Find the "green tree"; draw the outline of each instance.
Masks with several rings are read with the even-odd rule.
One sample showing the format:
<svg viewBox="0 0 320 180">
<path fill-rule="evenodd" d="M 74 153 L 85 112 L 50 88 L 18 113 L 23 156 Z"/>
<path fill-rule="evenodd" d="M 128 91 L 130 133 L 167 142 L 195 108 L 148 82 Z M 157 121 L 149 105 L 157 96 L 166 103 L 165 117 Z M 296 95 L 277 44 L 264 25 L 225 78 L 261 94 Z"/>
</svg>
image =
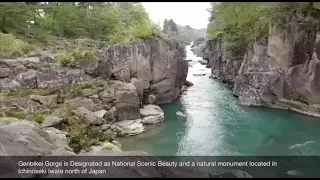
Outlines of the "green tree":
<svg viewBox="0 0 320 180">
<path fill-rule="evenodd" d="M 40 2 L 20 2 L 18 3 L 8 2 L 6 3 L 0 3 L 0 28 L 2 33 L 12 33 L 16 35 L 20 34 L 25 36 L 30 35 L 39 39 L 44 40 L 51 36 L 54 36 L 66 38 L 89 38 L 107 41 L 110 43 L 119 43 L 124 42 L 128 43 L 137 38 L 143 38 L 161 32 L 155 29 L 156 27 L 149 18 L 147 13 L 140 3 L 122 2 Z"/>
<path fill-rule="evenodd" d="M 211 22 L 206 32 L 213 38 L 224 36 L 227 41 L 227 47 L 233 59 L 241 59 L 249 42 L 264 42 L 267 40 L 269 23 L 274 23 L 280 25 L 294 21 L 314 29 L 319 29 L 319 23 L 320 15 L 318 7 L 320 3 L 308 2 L 258 2 L 224 2 L 220 3 L 211 3 L 211 7 L 209 11 L 211 15 L 210 20 Z"/>
</svg>

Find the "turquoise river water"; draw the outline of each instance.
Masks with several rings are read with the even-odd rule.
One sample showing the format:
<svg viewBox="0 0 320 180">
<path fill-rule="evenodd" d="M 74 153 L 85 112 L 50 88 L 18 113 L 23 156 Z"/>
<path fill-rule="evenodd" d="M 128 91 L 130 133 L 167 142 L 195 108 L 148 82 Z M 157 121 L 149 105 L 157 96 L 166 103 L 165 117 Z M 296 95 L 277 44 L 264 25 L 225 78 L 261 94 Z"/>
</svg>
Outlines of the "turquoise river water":
<svg viewBox="0 0 320 180">
<path fill-rule="evenodd" d="M 161 106 L 165 113 L 165 121 L 159 124 L 147 127 L 147 131 L 140 135 L 121 140 L 124 150 L 143 150 L 153 155 L 164 156 L 256 156 L 260 155 L 279 156 L 320 156 L 320 119 L 303 115 L 289 111 L 277 109 L 265 108 L 243 107 L 236 104 L 236 98 L 232 96 L 232 91 L 225 85 L 216 80 L 210 79 L 211 70 L 206 68 L 197 61 L 202 58 L 195 57 L 190 50 L 190 46 L 187 46 L 187 59 L 192 59 L 193 67 L 189 67 L 189 73 L 187 79 L 194 84 L 175 102 Z M 177 119 L 176 112 L 182 111 L 188 118 L 184 121 Z M 206 76 L 193 76 L 194 73 L 206 73 Z"/>
</svg>

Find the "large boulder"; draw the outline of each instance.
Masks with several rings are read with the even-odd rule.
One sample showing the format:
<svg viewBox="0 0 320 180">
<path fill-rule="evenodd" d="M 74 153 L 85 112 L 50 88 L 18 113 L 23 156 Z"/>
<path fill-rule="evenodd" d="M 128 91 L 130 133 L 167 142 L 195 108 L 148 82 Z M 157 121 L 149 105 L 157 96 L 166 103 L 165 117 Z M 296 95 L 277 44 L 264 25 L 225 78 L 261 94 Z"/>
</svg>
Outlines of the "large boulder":
<svg viewBox="0 0 320 180">
<path fill-rule="evenodd" d="M 41 127 L 50 127 L 55 126 L 61 123 L 62 123 L 63 119 L 63 118 L 56 116 L 52 115 L 48 115 L 44 120 L 41 125 Z"/>
<path fill-rule="evenodd" d="M 150 104 L 152 104 L 156 102 L 156 96 L 152 94 L 148 95 L 147 103 L 148 102 Z"/>
<path fill-rule="evenodd" d="M 56 107 L 57 105 L 57 95 L 42 96 L 40 95 L 31 95 L 30 98 L 31 99 L 42 104 L 43 105 L 49 107 Z"/>
<path fill-rule="evenodd" d="M 158 123 L 164 120 L 164 113 L 162 109 L 158 106 L 157 105 L 153 105 L 149 104 L 140 109 L 140 113 L 142 118 L 142 123 L 147 124 L 153 124 Z"/>
<path fill-rule="evenodd" d="M 93 112 L 89 110 L 84 107 L 79 107 L 78 109 L 74 111 L 76 115 L 77 115 L 84 118 L 88 124 L 97 125 L 101 125 L 105 123 L 106 122 L 104 118 L 105 115 L 107 111 L 105 110 L 101 110 L 94 112 Z"/>
<path fill-rule="evenodd" d="M 105 113 L 104 118 L 108 121 L 115 121 L 116 113 L 116 109 L 117 108 L 113 107 Z"/>
<path fill-rule="evenodd" d="M 149 82 L 139 79 L 135 78 L 132 78 L 130 81 L 136 88 L 141 101 L 143 101 L 143 96 L 144 90 L 148 89 L 149 87 Z"/>
<path fill-rule="evenodd" d="M 144 132 L 145 130 L 145 129 L 141 121 L 141 119 L 136 119 L 138 120 L 124 120 L 117 123 L 113 125 L 112 126 L 111 128 L 116 130 L 120 132 L 118 133 L 123 136 L 132 136 L 140 134 Z"/>
<path fill-rule="evenodd" d="M 129 83 L 125 83 L 120 81 L 113 81 L 115 90 L 115 96 L 116 100 L 115 102 L 116 114 L 116 119 L 121 120 L 136 119 L 140 117 L 140 101 L 136 88 L 133 84 Z"/>
<path fill-rule="evenodd" d="M 18 74 L 16 78 L 17 80 L 22 86 L 30 88 L 36 88 L 38 82 L 36 77 L 37 71 L 33 70 L 28 70 L 30 71 L 19 73 L 21 74 Z"/>
<path fill-rule="evenodd" d="M 207 65 L 208 63 L 208 61 L 206 60 L 199 60 L 199 63 L 203 65 Z"/>
<path fill-rule="evenodd" d="M 36 123 L 29 121 L 14 121 L 9 124 L 0 126 L 0 140 L 2 147 L 0 150 L 0 156 L 19 156 L 23 155 L 26 156 L 30 155 L 33 156 L 42 155 L 46 155 L 50 154 L 52 149 L 53 150 L 57 148 L 54 145 L 50 143 L 50 138 L 47 132 L 43 131 Z"/>
<path fill-rule="evenodd" d="M 10 76 L 13 72 L 14 71 L 10 68 L 0 68 L 0 78 L 6 78 Z"/>
<path fill-rule="evenodd" d="M 72 108 L 75 109 L 82 107 L 83 107 L 91 111 L 93 111 L 97 110 L 98 107 L 97 106 L 93 101 L 92 99 L 78 97 L 67 101 L 66 100 L 66 104 Z"/>
<path fill-rule="evenodd" d="M 48 128 L 44 130 L 48 133 L 50 141 L 56 148 L 63 148 L 63 149 L 68 151 L 72 151 L 68 144 L 68 140 L 66 136 L 68 134 L 66 133 L 61 131 L 55 128 L 51 127 Z"/>
<path fill-rule="evenodd" d="M 176 114 L 178 119 L 181 120 L 186 120 L 187 118 L 187 116 L 181 112 L 179 111 L 177 111 Z"/>
<path fill-rule="evenodd" d="M 101 77 L 110 77 L 111 75 L 111 67 L 108 61 L 105 61 L 103 57 L 98 56 L 98 57 L 89 58 L 82 61 L 81 61 L 80 65 L 83 70 L 88 74 L 94 77 L 100 76 Z"/>
<path fill-rule="evenodd" d="M 185 47 L 174 40 L 164 39 L 147 38 L 144 42 L 131 46 L 124 46 L 118 45 L 109 47 L 104 50 L 106 60 L 110 61 L 113 73 L 113 77 L 127 82 L 129 77 L 134 85 L 135 85 L 140 98 L 142 93 L 141 89 L 141 85 L 145 91 L 150 87 L 151 91 L 150 94 L 155 94 L 157 104 L 170 103 L 180 95 L 176 91 L 176 89 L 181 89 L 186 79 L 188 69 L 188 65 L 187 61 L 184 61 L 185 51 Z M 136 79 L 142 80 L 143 85 Z"/>
</svg>

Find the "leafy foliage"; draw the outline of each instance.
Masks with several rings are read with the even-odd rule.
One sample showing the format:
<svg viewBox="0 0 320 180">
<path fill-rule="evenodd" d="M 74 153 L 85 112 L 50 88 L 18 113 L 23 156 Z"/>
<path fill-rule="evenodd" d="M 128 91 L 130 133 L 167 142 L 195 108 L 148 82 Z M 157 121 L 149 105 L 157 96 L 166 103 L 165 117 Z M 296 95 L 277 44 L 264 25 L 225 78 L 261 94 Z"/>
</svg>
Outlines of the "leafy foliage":
<svg viewBox="0 0 320 180">
<path fill-rule="evenodd" d="M 233 59 L 241 59 L 248 43 L 253 42 L 262 42 L 266 41 L 268 34 L 268 30 L 270 23 L 274 23 L 280 25 L 294 21 L 298 23 L 306 25 L 313 28 L 318 28 L 319 26 L 320 14 L 317 8 L 320 3 L 304 2 L 278 2 L 274 3 L 262 2 L 223 2 L 219 3 L 212 3 L 210 10 L 211 15 L 210 20 L 211 22 L 208 26 L 207 32 L 212 38 L 225 37 L 227 41 L 227 47 Z"/>
<path fill-rule="evenodd" d="M 59 62 L 62 67 L 73 67 L 77 65 L 77 63 L 75 59 L 72 55 L 71 53 L 59 53 L 61 54 L 57 54 L 55 57 Z"/>
<path fill-rule="evenodd" d="M 73 150 L 75 153 L 79 153 L 82 150 L 89 151 L 91 146 L 100 144 L 100 141 L 106 141 L 110 142 L 116 139 L 116 134 L 111 132 L 109 132 L 105 133 L 95 129 L 88 124 L 83 117 L 76 116 L 71 110 L 68 110 L 68 114 L 66 115 L 65 120 L 62 124 L 60 128 L 68 132 L 69 145 Z"/>
<path fill-rule="evenodd" d="M 153 24 L 149 18 L 147 13 L 140 3 L 120 2 L 18 2 L 2 2 L 0 5 L 0 31 L 5 34 L 9 33 L 23 35 L 23 36 L 47 43 L 52 36 L 67 38 L 87 38 L 106 41 L 110 43 L 129 43 L 138 38 L 144 38 L 155 35 L 160 36 L 160 29 Z"/>
<path fill-rule="evenodd" d="M 33 114 L 34 120 L 35 121 L 39 123 L 41 123 L 45 120 L 47 113 L 45 112 L 36 112 Z"/>
<path fill-rule="evenodd" d="M 103 80 L 98 78 L 97 78 L 95 79 L 94 79 L 87 81 L 82 82 L 77 84 L 73 84 L 70 88 L 70 95 L 68 96 L 72 97 L 75 97 L 80 96 L 83 90 L 86 89 L 99 88 L 103 88 L 105 85 Z"/>
<path fill-rule="evenodd" d="M 8 57 L 16 57 L 21 55 L 31 50 L 30 47 L 27 42 L 24 41 L 16 38 L 14 35 L 10 34 L 6 34 L 0 33 L 0 44 L 1 44 L 0 48 L 0 52 L 1 56 Z"/>
<path fill-rule="evenodd" d="M 81 61 L 92 58 L 93 57 L 98 54 L 98 49 L 97 49 L 94 47 L 88 47 L 79 45 L 74 49 L 70 51 L 72 52 L 66 52 L 57 54 L 55 57 L 59 62 L 62 67 L 76 67 Z"/>
</svg>

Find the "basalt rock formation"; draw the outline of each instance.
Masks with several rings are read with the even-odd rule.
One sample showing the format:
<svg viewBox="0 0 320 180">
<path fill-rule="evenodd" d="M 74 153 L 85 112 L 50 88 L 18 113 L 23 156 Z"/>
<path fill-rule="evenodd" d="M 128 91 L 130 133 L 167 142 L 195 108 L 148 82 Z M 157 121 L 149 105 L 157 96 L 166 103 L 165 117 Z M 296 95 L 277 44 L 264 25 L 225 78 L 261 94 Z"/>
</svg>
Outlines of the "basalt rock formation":
<svg viewBox="0 0 320 180">
<path fill-rule="evenodd" d="M 226 38 L 221 38 L 208 41 L 207 40 L 203 58 L 209 61 L 207 66 L 212 68 L 212 73 L 214 77 L 232 85 L 234 94 L 238 99 L 238 103 L 242 105 L 274 107 L 289 109 L 306 114 L 316 116 L 320 116 L 320 62 L 319 57 L 320 41 L 320 36 L 317 31 L 313 31 L 296 23 L 292 23 L 287 26 L 282 26 L 270 25 L 268 42 L 267 44 L 251 43 L 248 47 L 243 59 L 237 60 L 230 58 L 229 54 L 226 48 Z"/>
<path fill-rule="evenodd" d="M 130 83 L 130 79 L 135 78 L 133 83 L 140 91 L 141 98 L 146 97 L 152 94 L 156 97 L 156 104 L 169 103 L 178 97 L 180 90 L 185 82 L 188 70 L 188 63 L 182 59 L 185 57 L 185 48 L 175 41 L 166 39 L 160 39 L 150 38 L 141 43 L 131 46 L 122 46 L 120 45 L 103 47 L 99 56 L 83 61 L 80 67 L 72 69 L 55 68 L 53 64 L 43 62 L 39 63 L 30 61 L 26 58 L 19 61 L 0 61 L 0 90 L 31 88 L 45 88 L 50 86 L 63 85 L 68 85 L 86 80 L 91 78 L 98 77 L 110 78 Z"/>
<path fill-rule="evenodd" d="M 70 68 L 61 67 L 55 57 L 54 52 L 43 52 L 31 57 L 23 57 L 16 59 L 0 59 L 0 129 L 1 137 L 0 142 L 13 155 L 71 154 L 80 153 L 90 147 L 95 154 L 97 150 L 106 149 L 118 152 L 120 150 L 111 143 L 118 136 L 133 136 L 144 132 L 146 125 L 160 122 L 164 120 L 164 114 L 160 107 L 154 104 L 169 103 L 178 98 L 185 83 L 189 65 L 184 60 L 185 48 L 174 40 L 155 38 L 150 38 L 130 46 L 117 45 L 113 46 L 101 46 L 99 54 L 80 61 L 77 66 Z M 27 148 L 22 148 L 20 142 L 25 143 Z M 2 148 L 0 154 L 7 153 Z"/>
</svg>

